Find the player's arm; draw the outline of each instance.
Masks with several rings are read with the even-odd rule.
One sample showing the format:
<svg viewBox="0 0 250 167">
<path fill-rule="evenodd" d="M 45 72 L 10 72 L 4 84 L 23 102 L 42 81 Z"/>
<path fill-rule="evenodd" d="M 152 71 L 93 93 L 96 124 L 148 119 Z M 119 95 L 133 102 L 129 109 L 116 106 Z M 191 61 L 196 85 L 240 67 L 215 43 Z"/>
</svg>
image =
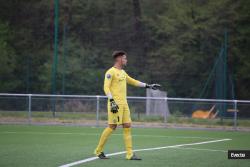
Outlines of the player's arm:
<svg viewBox="0 0 250 167">
<path fill-rule="evenodd" d="M 147 85 L 144 83 L 139 81 L 134 79 L 135 78 L 130 77 L 126 72 L 126 80 L 128 84 L 138 87 L 144 87 Z"/>
<path fill-rule="evenodd" d="M 127 74 L 125 75 L 127 75 L 126 80 L 127 78 L 127 83 L 134 86 L 141 87 L 150 88 L 155 90 L 160 88 L 162 86 L 158 84 L 150 84 L 144 83 L 134 79 Z"/>
<path fill-rule="evenodd" d="M 113 76 L 112 72 L 108 71 L 105 75 L 104 84 L 104 91 L 110 102 L 111 110 L 111 112 L 116 113 L 117 113 L 119 108 L 115 101 L 114 100 L 111 93 L 110 88 L 112 82 Z"/>
<path fill-rule="evenodd" d="M 104 88 L 103 86 L 104 90 L 104 91 L 106 95 L 109 99 L 112 99 L 113 98 L 110 90 L 111 85 L 113 77 L 112 74 L 113 76 L 112 72 L 108 71 L 107 71 L 105 75 L 104 84 Z"/>
</svg>

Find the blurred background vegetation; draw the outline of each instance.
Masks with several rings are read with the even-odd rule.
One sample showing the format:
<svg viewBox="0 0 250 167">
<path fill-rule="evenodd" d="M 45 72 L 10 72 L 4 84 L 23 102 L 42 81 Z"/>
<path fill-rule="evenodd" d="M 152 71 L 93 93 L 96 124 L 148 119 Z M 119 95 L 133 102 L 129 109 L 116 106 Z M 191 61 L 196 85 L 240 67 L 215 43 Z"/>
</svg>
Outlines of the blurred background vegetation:
<svg viewBox="0 0 250 167">
<path fill-rule="evenodd" d="M 201 97 L 200 95 L 219 54 L 226 30 L 228 35 L 227 64 L 227 73 L 231 74 L 235 92 L 235 99 L 250 99 L 250 54 L 248 50 L 250 45 L 250 1 L 242 0 L 133 0 L 59 0 L 58 33 L 58 62 L 55 85 L 56 94 L 103 94 L 102 86 L 105 71 L 112 66 L 112 51 L 119 49 L 125 50 L 128 54 L 128 65 L 126 69 L 131 76 L 139 80 L 150 83 L 156 82 L 162 84 L 164 89 L 168 91 L 168 96 L 181 97 L 190 97 L 213 98 L 213 94 Z M 51 93 L 53 56 L 55 47 L 54 43 L 55 27 L 54 21 L 55 17 L 55 7 L 54 0 L 0 0 L 0 92 L 19 93 Z M 129 95 L 145 95 L 145 90 L 141 89 L 130 88 Z"/>
</svg>

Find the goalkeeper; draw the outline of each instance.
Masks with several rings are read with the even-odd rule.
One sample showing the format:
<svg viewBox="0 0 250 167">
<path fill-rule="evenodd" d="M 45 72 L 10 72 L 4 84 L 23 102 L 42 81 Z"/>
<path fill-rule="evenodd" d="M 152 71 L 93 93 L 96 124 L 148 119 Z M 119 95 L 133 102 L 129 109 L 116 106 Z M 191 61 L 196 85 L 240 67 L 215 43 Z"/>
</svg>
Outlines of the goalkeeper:
<svg viewBox="0 0 250 167">
<path fill-rule="evenodd" d="M 108 98 L 108 106 L 107 104 L 108 112 L 108 126 L 103 132 L 101 136 L 97 147 L 94 152 L 100 159 L 109 159 L 105 155 L 103 151 L 104 146 L 108 138 L 116 128 L 118 124 L 123 126 L 123 133 L 126 151 L 126 159 L 131 160 L 142 160 L 136 156 L 133 152 L 132 148 L 131 125 L 131 121 L 130 112 L 126 97 L 127 97 L 127 83 L 134 86 L 155 89 L 153 90 L 157 89 L 161 86 L 157 84 L 147 84 L 134 79 L 129 76 L 122 68 L 127 65 L 127 57 L 125 51 L 114 51 L 112 55 L 114 59 L 114 66 L 112 67 L 106 72 L 104 82 L 104 91 Z"/>
</svg>

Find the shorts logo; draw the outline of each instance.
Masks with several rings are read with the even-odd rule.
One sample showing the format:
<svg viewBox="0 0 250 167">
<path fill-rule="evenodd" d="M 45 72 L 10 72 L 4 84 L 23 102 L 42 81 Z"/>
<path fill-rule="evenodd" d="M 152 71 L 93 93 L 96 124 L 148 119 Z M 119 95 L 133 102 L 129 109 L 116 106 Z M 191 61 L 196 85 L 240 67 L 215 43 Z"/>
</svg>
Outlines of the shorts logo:
<svg viewBox="0 0 250 167">
<path fill-rule="evenodd" d="M 109 75 L 108 73 L 106 77 L 108 78 L 106 79 L 108 79 L 112 78 L 111 77 L 110 73 Z"/>
<path fill-rule="evenodd" d="M 113 119 L 113 123 L 115 123 L 116 125 L 117 121 L 116 119 L 115 119 Z"/>
</svg>

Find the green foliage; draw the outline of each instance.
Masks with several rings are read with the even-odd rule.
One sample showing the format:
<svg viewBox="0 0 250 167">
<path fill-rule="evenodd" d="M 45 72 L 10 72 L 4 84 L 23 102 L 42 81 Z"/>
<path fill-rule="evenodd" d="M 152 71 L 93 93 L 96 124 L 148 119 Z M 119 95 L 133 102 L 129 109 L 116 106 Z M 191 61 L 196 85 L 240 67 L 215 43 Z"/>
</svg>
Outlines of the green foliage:
<svg viewBox="0 0 250 167">
<path fill-rule="evenodd" d="M 228 45 L 228 67 L 236 86 L 236 99 L 246 99 L 250 97 L 250 92 L 248 88 L 250 81 L 249 71 L 250 67 L 250 57 L 248 52 L 250 33 L 249 22 L 250 14 L 249 10 L 250 6 L 249 1 L 217 0 L 200 1 L 194 0 L 139 0 L 139 6 L 134 5 L 135 0 L 126 0 L 122 1 L 112 0 L 107 1 L 99 0 L 93 1 L 81 0 L 61 0 L 59 8 L 59 60 L 57 78 L 57 93 L 63 93 L 63 77 L 66 94 L 103 94 L 102 88 L 104 72 L 112 65 L 111 52 L 116 49 L 127 50 L 129 63 L 126 69 L 131 76 L 146 82 L 160 82 L 168 92 L 168 96 L 191 97 L 198 97 L 204 85 L 216 59 L 222 43 L 224 31 L 228 31 L 229 38 Z M 0 92 L 14 92 L 51 93 L 51 73 L 53 50 L 53 30 L 54 26 L 53 17 L 53 1 L 21 1 L 11 0 L 9 1 L 0 1 L 0 37 L 1 63 L 0 76 L 5 78 L 0 81 Z M 132 88 L 129 88 L 129 95 L 144 95 L 145 91 Z"/>
<path fill-rule="evenodd" d="M 16 56 L 15 51 L 11 44 L 12 37 L 10 29 L 7 23 L 3 23 L 0 19 L 0 54 L 1 52 L 0 61 L 0 67 L 1 65 L 0 72 L 0 90 L 1 92 L 5 92 L 12 91 L 18 84 L 15 78 L 14 72 L 17 64 L 16 60 Z"/>
</svg>

